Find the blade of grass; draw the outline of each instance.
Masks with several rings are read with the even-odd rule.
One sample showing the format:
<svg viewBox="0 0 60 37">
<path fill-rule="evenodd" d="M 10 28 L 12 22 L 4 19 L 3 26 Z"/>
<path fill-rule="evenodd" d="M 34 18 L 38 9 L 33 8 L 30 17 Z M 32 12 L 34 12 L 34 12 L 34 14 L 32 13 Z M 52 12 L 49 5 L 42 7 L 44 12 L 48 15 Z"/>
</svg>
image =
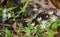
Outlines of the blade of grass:
<svg viewBox="0 0 60 37">
<path fill-rule="evenodd" d="M 17 7 L 9 7 L 11 8 L 7 8 L 7 12 L 8 12 L 16 8 Z"/>
<path fill-rule="evenodd" d="M 54 37 L 55 31 L 51 31 L 48 36 L 49 37 Z"/>
<path fill-rule="evenodd" d="M 6 37 L 12 37 L 12 35 L 10 31 L 6 28 L 5 33 L 6 33 Z"/>
<path fill-rule="evenodd" d="M 24 13 L 26 9 L 30 2 L 30 0 L 26 0 L 26 2 L 22 9 L 20 10 L 22 11 L 16 12 L 19 14 L 15 17 L 18 17 L 23 11 Z"/>
</svg>

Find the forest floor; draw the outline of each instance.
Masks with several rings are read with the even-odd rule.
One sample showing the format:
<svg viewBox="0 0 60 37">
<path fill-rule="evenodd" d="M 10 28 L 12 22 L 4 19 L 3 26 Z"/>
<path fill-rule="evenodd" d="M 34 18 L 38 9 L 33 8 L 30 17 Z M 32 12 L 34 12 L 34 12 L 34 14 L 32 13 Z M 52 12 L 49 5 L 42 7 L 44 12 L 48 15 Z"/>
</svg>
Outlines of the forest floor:
<svg viewBox="0 0 60 37">
<path fill-rule="evenodd" d="M 49 0 L 14 0 L 16 1 L 12 0 L 2 0 L 4 1 L 1 0 L 0 3 L 0 37 L 60 37 L 60 13 L 59 6 L 60 2 L 57 3 L 57 4 L 52 0 L 53 1 Z M 59 1 L 60 0 L 58 0 L 58 1 Z M 59 4 L 58 5 L 58 3 L 59 3 Z M 56 7 L 56 5 L 57 5 L 57 6 Z"/>
</svg>

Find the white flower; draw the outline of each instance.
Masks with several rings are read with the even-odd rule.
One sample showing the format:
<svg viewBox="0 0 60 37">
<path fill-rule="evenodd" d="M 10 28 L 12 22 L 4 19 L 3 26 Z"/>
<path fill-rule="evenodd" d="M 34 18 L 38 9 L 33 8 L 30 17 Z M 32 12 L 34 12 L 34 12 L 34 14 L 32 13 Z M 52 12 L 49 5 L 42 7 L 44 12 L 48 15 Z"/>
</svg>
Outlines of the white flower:
<svg viewBox="0 0 60 37">
<path fill-rule="evenodd" d="M 11 17 L 11 13 L 8 13 L 7 17 L 10 18 Z"/>
<path fill-rule="evenodd" d="M 56 21 L 57 17 L 56 16 L 52 16 L 51 18 L 50 16 L 50 21 L 51 23 L 55 21 Z"/>
<path fill-rule="evenodd" d="M 53 11 L 49 11 L 48 14 L 53 14 Z"/>
<path fill-rule="evenodd" d="M 7 10 L 5 9 L 7 8 L 3 9 L 3 13 L 6 13 Z"/>
<path fill-rule="evenodd" d="M 42 23 L 43 24 L 47 23 L 47 20 L 43 20 Z"/>
<path fill-rule="evenodd" d="M 43 24 L 40 25 L 42 30 L 42 28 L 43 28 L 47 28 L 45 27 L 50 26 L 50 24 L 47 20 L 43 20 L 41 23 Z"/>
<path fill-rule="evenodd" d="M 34 23 L 30 24 L 33 26 L 36 24 Z"/>
<path fill-rule="evenodd" d="M 37 21 L 41 21 L 43 19 L 41 17 L 37 19 Z"/>
<path fill-rule="evenodd" d="M 46 24 L 39 25 L 41 26 L 41 29 L 46 28 Z"/>
<path fill-rule="evenodd" d="M 40 24 L 42 30 L 43 27 L 44 28 L 46 28 L 46 22 L 48 22 L 44 20 L 44 22 L 43 20 L 41 26 Z"/>
<path fill-rule="evenodd" d="M 6 9 L 7 8 L 3 9 L 3 12 L 2 17 L 5 18 L 7 17 L 6 13 Z"/>
<path fill-rule="evenodd" d="M 2 17 L 5 18 L 8 16 L 5 14 L 3 14 Z"/>
</svg>

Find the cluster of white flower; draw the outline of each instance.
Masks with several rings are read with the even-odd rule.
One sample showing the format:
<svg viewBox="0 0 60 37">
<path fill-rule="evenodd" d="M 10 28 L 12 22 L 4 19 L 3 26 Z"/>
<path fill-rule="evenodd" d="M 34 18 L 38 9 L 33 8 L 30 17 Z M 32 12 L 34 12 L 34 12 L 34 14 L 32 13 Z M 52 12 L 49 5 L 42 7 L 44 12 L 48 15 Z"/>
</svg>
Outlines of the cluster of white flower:
<svg viewBox="0 0 60 37">
<path fill-rule="evenodd" d="M 57 20 L 58 17 L 57 17 L 53 15 L 54 16 L 50 17 L 50 23 L 51 23 Z"/>
<path fill-rule="evenodd" d="M 40 27 L 41 25 L 41 29 L 46 28 L 48 26 L 50 26 L 50 23 L 46 20 L 44 20 L 42 21 Z"/>
<path fill-rule="evenodd" d="M 11 17 L 11 13 L 6 14 L 7 10 L 5 9 L 7 8 L 3 9 L 3 13 L 2 16 L 5 20 L 6 17 L 10 18 Z"/>
<path fill-rule="evenodd" d="M 41 26 L 40 24 L 42 30 L 42 28 L 46 28 L 46 27 L 51 25 L 51 23 L 56 21 L 57 19 L 58 18 L 54 15 L 53 14 L 53 11 L 49 11 L 48 13 L 49 15 L 53 15 L 53 16 L 52 16 L 47 20 L 45 20 L 41 21 Z M 40 18 L 37 20 L 41 20 L 41 18 Z M 49 21 L 49 22 L 48 23 L 48 21 Z"/>
</svg>

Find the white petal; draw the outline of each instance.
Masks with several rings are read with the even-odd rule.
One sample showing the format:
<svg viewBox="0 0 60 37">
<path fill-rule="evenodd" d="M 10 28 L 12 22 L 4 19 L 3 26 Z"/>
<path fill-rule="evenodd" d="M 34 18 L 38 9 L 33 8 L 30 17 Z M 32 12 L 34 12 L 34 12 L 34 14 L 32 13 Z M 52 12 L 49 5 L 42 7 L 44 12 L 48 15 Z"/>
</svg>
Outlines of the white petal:
<svg viewBox="0 0 60 37">
<path fill-rule="evenodd" d="M 7 8 L 3 9 L 3 13 L 6 13 L 6 9 Z"/>
<path fill-rule="evenodd" d="M 8 13 L 7 17 L 8 16 L 9 19 L 11 17 L 11 13 Z"/>
<path fill-rule="evenodd" d="M 33 11 L 37 11 L 39 9 L 35 8 L 34 7 Z"/>
<path fill-rule="evenodd" d="M 33 26 L 36 24 L 34 23 L 30 24 Z"/>
<path fill-rule="evenodd" d="M 42 24 L 40 25 L 42 30 L 43 27 L 44 28 L 46 28 L 46 24 Z"/>
<path fill-rule="evenodd" d="M 53 11 L 49 11 L 48 14 L 53 14 Z"/>
<path fill-rule="evenodd" d="M 39 21 L 43 19 L 41 17 L 36 20 Z"/>
<path fill-rule="evenodd" d="M 2 17 L 5 18 L 7 17 L 6 13 L 6 9 L 7 8 L 3 9 L 3 12 Z"/>
<path fill-rule="evenodd" d="M 55 16 L 53 16 L 50 18 L 51 22 L 52 22 L 56 21 L 57 17 Z"/>
<path fill-rule="evenodd" d="M 2 17 L 5 18 L 8 16 L 5 14 L 4 13 Z"/>
</svg>

